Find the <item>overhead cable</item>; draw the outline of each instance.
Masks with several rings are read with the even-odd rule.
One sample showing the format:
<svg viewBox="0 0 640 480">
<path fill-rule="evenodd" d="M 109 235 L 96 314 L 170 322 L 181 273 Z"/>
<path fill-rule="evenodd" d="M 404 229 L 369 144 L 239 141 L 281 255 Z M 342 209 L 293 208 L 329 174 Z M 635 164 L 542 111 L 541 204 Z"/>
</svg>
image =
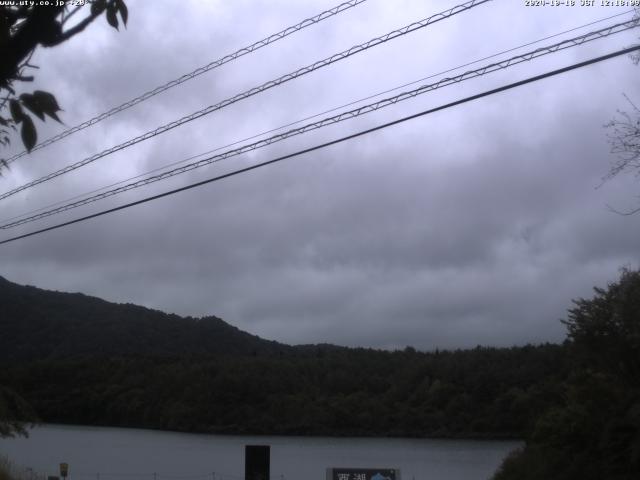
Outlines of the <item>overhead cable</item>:
<svg viewBox="0 0 640 480">
<path fill-rule="evenodd" d="M 226 107 L 232 104 L 299 77 L 384 43 L 388 41 L 418 30 L 467 10 L 493 0 L 472 0 L 424 19 L 370 40 L 302 68 L 222 101 L 150 131 L 146 133 L 79 161 L 0 195 L 0 201 L 22 191 L 53 179 L 82 167 L 108 155 L 124 149 L 128 147 L 166 132 L 172 129 Z"/>
<path fill-rule="evenodd" d="M 451 67 L 446 70 L 431 74 L 425 77 L 373 94 L 349 102 L 288 123 L 250 136 L 215 148 L 153 169 L 83 193 L 19 214 L 0 220 L 0 224 L 31 215 L 90 195 L 152 174 L 187 162 L 242 143 L 324 115 L 380 96 L 421 82 L 429 79 L 434 78 L 489 59 L 553 38 L 608 20 L 634 12 L 634 9 L 606 17 L 532 41 L 502 51 L 455 67 Z"/>
<path fill-rule="evenodd" d="M 1 245 L 82 222 L 88 220 L 126 209 L 208 184 L 266 166 L 350 140 L 414 119 L 443 110 L 518 87 L 603 61 L 640 50 L 640 45 L 620 50 L 561 68 L 531 77 L 474 95 L 389 122 L 317 145 L 250 166 L 172 190 L 92 214 L 0 241 Z"/>
<path fill-rule="evenodd" d="M 9 229 L 85 205 L 153 183 L 214 163 L 258 149 L 301 134 L 376 111 L 431 91 L 507 68 L 537 58 L 631 29 L 638 26 L 640 20 L 630 20 L 573 38 L 545 47 L 541 47 L 537 49 L 451 77 L 444 78 L 434 83 L 428 84 L 373 103 L 314 122 L 243 146 L 178 167 L 156 175 L 109 190 L 26 217 L 0 225 L 0 229 Z"/>
<path fill-rule="evenodd" d="M 31 151 L 38 150 L 54 143 L 72 134 L 80 131 L 118 113 L 128 109 L 165 91 L 241 57 L 280 40 L 303 29 L 316 24 L 324 20 L 356 6 L 368 0 L 350 0 L 286 28 L 214 61 L 142 94 L 126 102 L 62 132 L 35 145 Z M 30 152 L 23 151 L 5 160 L 7 165 Z"/>
</svg>

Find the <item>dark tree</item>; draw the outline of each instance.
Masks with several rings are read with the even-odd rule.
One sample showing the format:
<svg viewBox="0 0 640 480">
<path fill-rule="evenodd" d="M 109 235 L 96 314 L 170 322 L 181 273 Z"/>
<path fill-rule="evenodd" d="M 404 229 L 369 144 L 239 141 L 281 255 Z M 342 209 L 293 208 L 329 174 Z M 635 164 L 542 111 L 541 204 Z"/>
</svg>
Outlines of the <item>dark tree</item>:
<svg viewBox="0 0 640 480">
<path fill-rule="evenodd" d="M 525 448 L 515 453 L 505 461 L 495 480 L 562 479 L 600 480 L 636 480 L 640 471 L 640 271 L 623 270 L 620 280 L 604 288 L 596 288 L 594 298 L 574 300 L 575 307 L 569 310 L 568 319 L 563 322 L 568 328 L 568 346 L 572 364 L 570 375 L 563 388 L 563 405 L 553 407 L 539 418 L 534 429 L 527 439 Z"/>
<path fill-rule="evenodd" d="M 569 339 L 572 343 L 576 358 L 588 368 L 613 375 L 622 382 L 640 387 L 640 272 L 624 269 L 619 281 L 611 284 L 605 289 L 596 287 L 593 299 L 580 299 L 574 301 L 575 307 L 569 311 L 568 319 L 563 322 L 567 327 Z"/>
<path fill-rule="evenodd" d="M 35 421 L 35 415 L 29 404 L 19 395 L 11 389 L 0 386 L 0 438 L 11 437 L 18 435 L 27 436 L 26 424 Z"/>
</svg>

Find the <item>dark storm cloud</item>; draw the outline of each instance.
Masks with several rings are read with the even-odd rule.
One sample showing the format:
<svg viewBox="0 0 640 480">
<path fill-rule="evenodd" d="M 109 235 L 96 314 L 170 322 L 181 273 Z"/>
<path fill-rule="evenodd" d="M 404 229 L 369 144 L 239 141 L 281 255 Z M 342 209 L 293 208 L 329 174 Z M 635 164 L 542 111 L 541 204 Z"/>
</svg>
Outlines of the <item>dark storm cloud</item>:
<svg viewBox="0 0 640 480">
<path fill-rule="evenodd" d="M 433 115 L 367 137 L 142 206 L 4 247 L 1 274 L 15 281 L 67 291 L 78 291 L 121 302 L 131 302 L 186 315 L 216 315 L 252 333 L 290 343 L 331 343 L 393 348 L 410 344 L 422 348 L 498 345 L 559 340 L 564 336 L 560 322 L 573 297 L 589 295 L 591 286 L 613 280 L 622 265 L 638 266 L 638 219 L 609 213 L 606 204 L 624 205 L 637 191 L 638 184 L 625 178 L 595 189 L 608 167 L 608 148 L 602 126 L 623 104 L 621 92 L 640 94 L 632 79 L 637 70 L 626 58 L 608 64 Z M 77 194 L 377 91 L 604 15 L 577 9 L 572 15 L 528 12 L 510 2 L 494 2 L 492 6 L 402 41 L 403 48 L 388 47 L 291 83 L 101 161 L 56 183 L 12 199 L 11 213 Z M 59 95 L 69 118 L 85 118 L 245 44 L 332 5 L 324 1 L 302 6 L 299 2 L 211 4 L 170 2 L 163 8 L 148 11 L 120 34 L 100 25 L 70 45 L 39 54 L 43 81 Z M 34 156 L 6 181 L 16 185 L 173 119 L 341 49 L 429 14 L 434 7 L 407 1 L 394 10 L 389 3 L 372 1 L 348 14 L 189 83 Z M 536 72 L 563 62 L 554 59 L 472 84 L 435 92 L 424 99 L 282 144 L 72 213 L 70 218 L 264 160 Z M 509 18 L 515 29 L 481 31 L 481 19 Z M 584 59 L 607 47 L 593 46 L 580 51 Z M 416 55 L 416 46 L 430 45 L 429 55 Z M 573 53 L 564 57 L 565 62 L 577 60 Z"/>
</svg>

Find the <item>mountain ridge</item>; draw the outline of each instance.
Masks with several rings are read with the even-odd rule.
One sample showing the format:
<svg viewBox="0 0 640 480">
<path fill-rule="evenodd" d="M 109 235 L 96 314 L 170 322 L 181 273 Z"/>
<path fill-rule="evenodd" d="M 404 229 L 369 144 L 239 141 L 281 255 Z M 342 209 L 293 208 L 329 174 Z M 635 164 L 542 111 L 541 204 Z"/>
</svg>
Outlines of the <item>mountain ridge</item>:
<svg viewBox="0 0 640 480">
<path fill-rule="evenodd" d="M 126 355 L 154 356 L 241 355 L 274 355 L 290 350 L 291 346 L 262 338 L 239 329 L 216 316 L 194 317 L 184 317 L 129 303 L 117 303 L 81 293 L 70 293 L 43 289 L 29 285 L 20 285 L 0 276 L 0 360 L 10 361 L 87 356 L 111 356 Z"/>
<path fill-rule="evenodd" d="M 363 436 L 402 436 L 470 438 L 496 438 L 521 437 L 539 413 L 557 400 L 557 390 L 567 371 L 566 347 L 551 344 L 505 348 L 483 347 L 467 350 L 420 352 L 412 348 L 393 351 L 343 347 L 325 344 L 291 346 L 263 339 L 233 327 L 217 317 L 185 318 L 129 304 L 116 304 L 82 294 L 60 293 L 17 284 L 1 279 L 0 284 L 0 385 L 18 394 L 44 422 L 146 428 L 207 433 Z"/>
</svg>

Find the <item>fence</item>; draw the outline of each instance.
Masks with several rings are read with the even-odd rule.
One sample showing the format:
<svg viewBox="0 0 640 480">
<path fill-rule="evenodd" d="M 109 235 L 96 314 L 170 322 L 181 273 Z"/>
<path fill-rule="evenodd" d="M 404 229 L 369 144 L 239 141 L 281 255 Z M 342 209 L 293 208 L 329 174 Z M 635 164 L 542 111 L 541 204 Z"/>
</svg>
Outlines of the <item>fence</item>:
<svg viewBox="0 0 640 480">
<path fill-rule="evenodd" d="M 120 473 L 86 472 L 78 472 L 70 471 L 67 480 L 244 480 L 244 476 L 213 471 L 209 473 L 186 475 L 176 475 L 164 474 L 156 472 L 148 473 Z M 58 471 L 37 471 L 31 468 L 18 465 L 10 461 L 5 456 L 0 456 L 0 480 L 47 480 L 49 476 L 60 476 Z M 269 480 L 287 480 L 284 475 L 272 475 Z"/>
</svg>

